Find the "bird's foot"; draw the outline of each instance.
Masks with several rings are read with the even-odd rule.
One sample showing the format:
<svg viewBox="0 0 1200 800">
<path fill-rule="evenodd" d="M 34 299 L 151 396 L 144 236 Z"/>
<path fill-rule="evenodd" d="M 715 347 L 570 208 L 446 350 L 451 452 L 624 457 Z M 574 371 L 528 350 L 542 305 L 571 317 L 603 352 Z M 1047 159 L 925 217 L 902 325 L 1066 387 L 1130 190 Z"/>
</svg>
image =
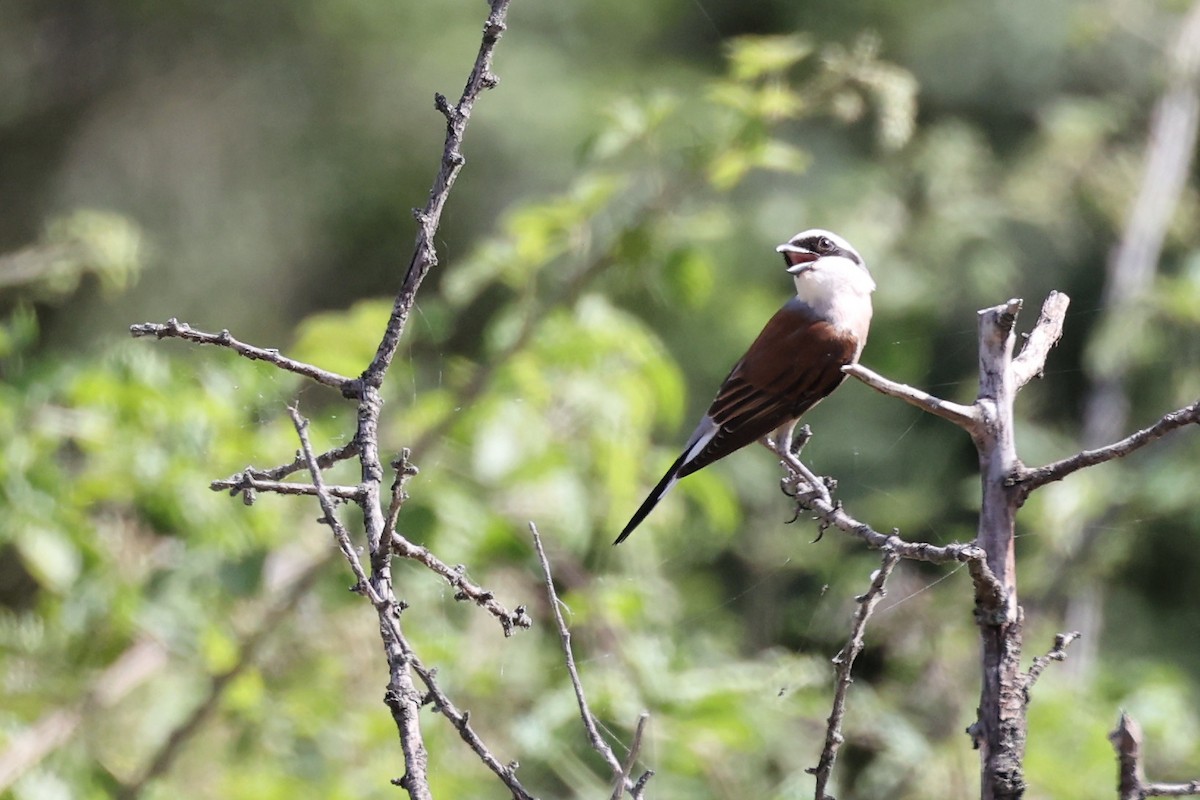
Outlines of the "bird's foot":
<svg viewBox="0 0 1200 800">
<path fill-rule="evenodd" d="M 810 500 L 818 499 L 827 504 L 832 505 L 831 492 L 837 488 L 837 482 L 834 478 L 815 475 L 795 457 L 782 458 L 785 467 L 789 473 L 781 481 L 781 489 L 785 495 L 796 500 L 799 505 Z"/>
<path fill-rule="evenodd" d="M 806 467 L 799 458 L 800 451 L 812 436 L 810 427 L 805 425 L 789 436 L 780 435 L 777 439 L 767 437 L 763 441 L 780 459 L 788 474 L 781 480 L 781 489 L 785 495 L 794 499 L 799 503 L 809 500 L 818 499 L 827 504 L 832 504 L 831 492 L 837 487 L 836 479 L 825 477 L 819 477 Z"/>
</svg>

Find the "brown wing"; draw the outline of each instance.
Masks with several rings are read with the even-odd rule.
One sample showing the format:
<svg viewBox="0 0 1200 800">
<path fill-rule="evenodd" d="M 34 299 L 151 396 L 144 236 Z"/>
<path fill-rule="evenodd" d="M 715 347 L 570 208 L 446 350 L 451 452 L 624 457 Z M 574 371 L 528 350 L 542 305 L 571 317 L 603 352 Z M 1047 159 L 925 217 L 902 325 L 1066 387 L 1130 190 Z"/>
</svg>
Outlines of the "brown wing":
<svg viewBox="0 0 1200 800">
<path fill-rule="evenodd" d="M 786 423 L 799 417 L 836 388 L 844 378 L 841 368 L 855 360 L 859 344 L 853 335 L 839 330 L 815 315 L 807 304 L 794 297 L 775 314 L 723 383 L 706 415 L 718 429 L 706 445 L 680 468 L 676 477 L 683 477 L 765 436 Z"/>
</svg>

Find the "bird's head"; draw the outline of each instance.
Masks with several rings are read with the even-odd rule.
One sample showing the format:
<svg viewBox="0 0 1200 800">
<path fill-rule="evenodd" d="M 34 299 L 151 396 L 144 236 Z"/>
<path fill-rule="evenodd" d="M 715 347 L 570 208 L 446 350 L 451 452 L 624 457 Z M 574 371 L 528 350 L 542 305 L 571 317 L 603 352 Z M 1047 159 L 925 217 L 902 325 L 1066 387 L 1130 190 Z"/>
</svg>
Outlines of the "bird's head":
<svg viewBox="0 0 1200 800">
<path fill-rule="evenodd" d="M 833 293 L 849 292 L 868 296 L 876 288 L 861 256 L 846 240 L 831 232 L 820 229 L 810 229 L 797 234 L 777 249 L 787 264 L 786 271 L 793 276 L 799 296 L 803 299 L 819 299 Z"/>
</svg>

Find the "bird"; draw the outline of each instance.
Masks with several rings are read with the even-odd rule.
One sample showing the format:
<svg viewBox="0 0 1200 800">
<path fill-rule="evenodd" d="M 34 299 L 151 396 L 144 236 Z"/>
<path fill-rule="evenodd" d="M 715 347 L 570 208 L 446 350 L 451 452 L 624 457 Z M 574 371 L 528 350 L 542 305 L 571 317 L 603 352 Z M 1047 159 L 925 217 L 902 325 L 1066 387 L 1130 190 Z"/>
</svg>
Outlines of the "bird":
<svg viewBox="0 0 1200 800">
<path fill-rule="evenodd" d="M 809 229 L 801 232 L 777 247 L 795 284 L 795 294 L 769 320 L 742 358 L 732 368 L 675 462 L 645 499 L 613 544 L 623 543 L 680 479 L 774 432 L 774 446 L 781 455 L 790 453 L 792 433 L 800 417 L 837 388 L 846 377 L 842 367 L 858 362 L 866 342 L 872 315 L 871 293 L 877 288 L 861 256 L 845 239 L 825 229 Z M 806 475 L 817 489 L 812 473 Z"/>
</svg>

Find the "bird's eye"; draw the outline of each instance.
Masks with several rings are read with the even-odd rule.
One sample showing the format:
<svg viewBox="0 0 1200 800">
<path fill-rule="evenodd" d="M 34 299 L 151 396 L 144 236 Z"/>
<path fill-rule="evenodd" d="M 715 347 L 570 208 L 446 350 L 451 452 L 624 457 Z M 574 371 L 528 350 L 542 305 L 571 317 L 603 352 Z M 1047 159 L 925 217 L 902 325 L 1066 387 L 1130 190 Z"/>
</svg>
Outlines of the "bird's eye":
<svg viewBox="0 0 1200 800">
<path fill-rule="evenodd" d="M 816 243 L 817 250 L 823 254 L 831 253 L 836 249 L 834 244 L 828 237 L 820 237 Z"/>
</svg>

